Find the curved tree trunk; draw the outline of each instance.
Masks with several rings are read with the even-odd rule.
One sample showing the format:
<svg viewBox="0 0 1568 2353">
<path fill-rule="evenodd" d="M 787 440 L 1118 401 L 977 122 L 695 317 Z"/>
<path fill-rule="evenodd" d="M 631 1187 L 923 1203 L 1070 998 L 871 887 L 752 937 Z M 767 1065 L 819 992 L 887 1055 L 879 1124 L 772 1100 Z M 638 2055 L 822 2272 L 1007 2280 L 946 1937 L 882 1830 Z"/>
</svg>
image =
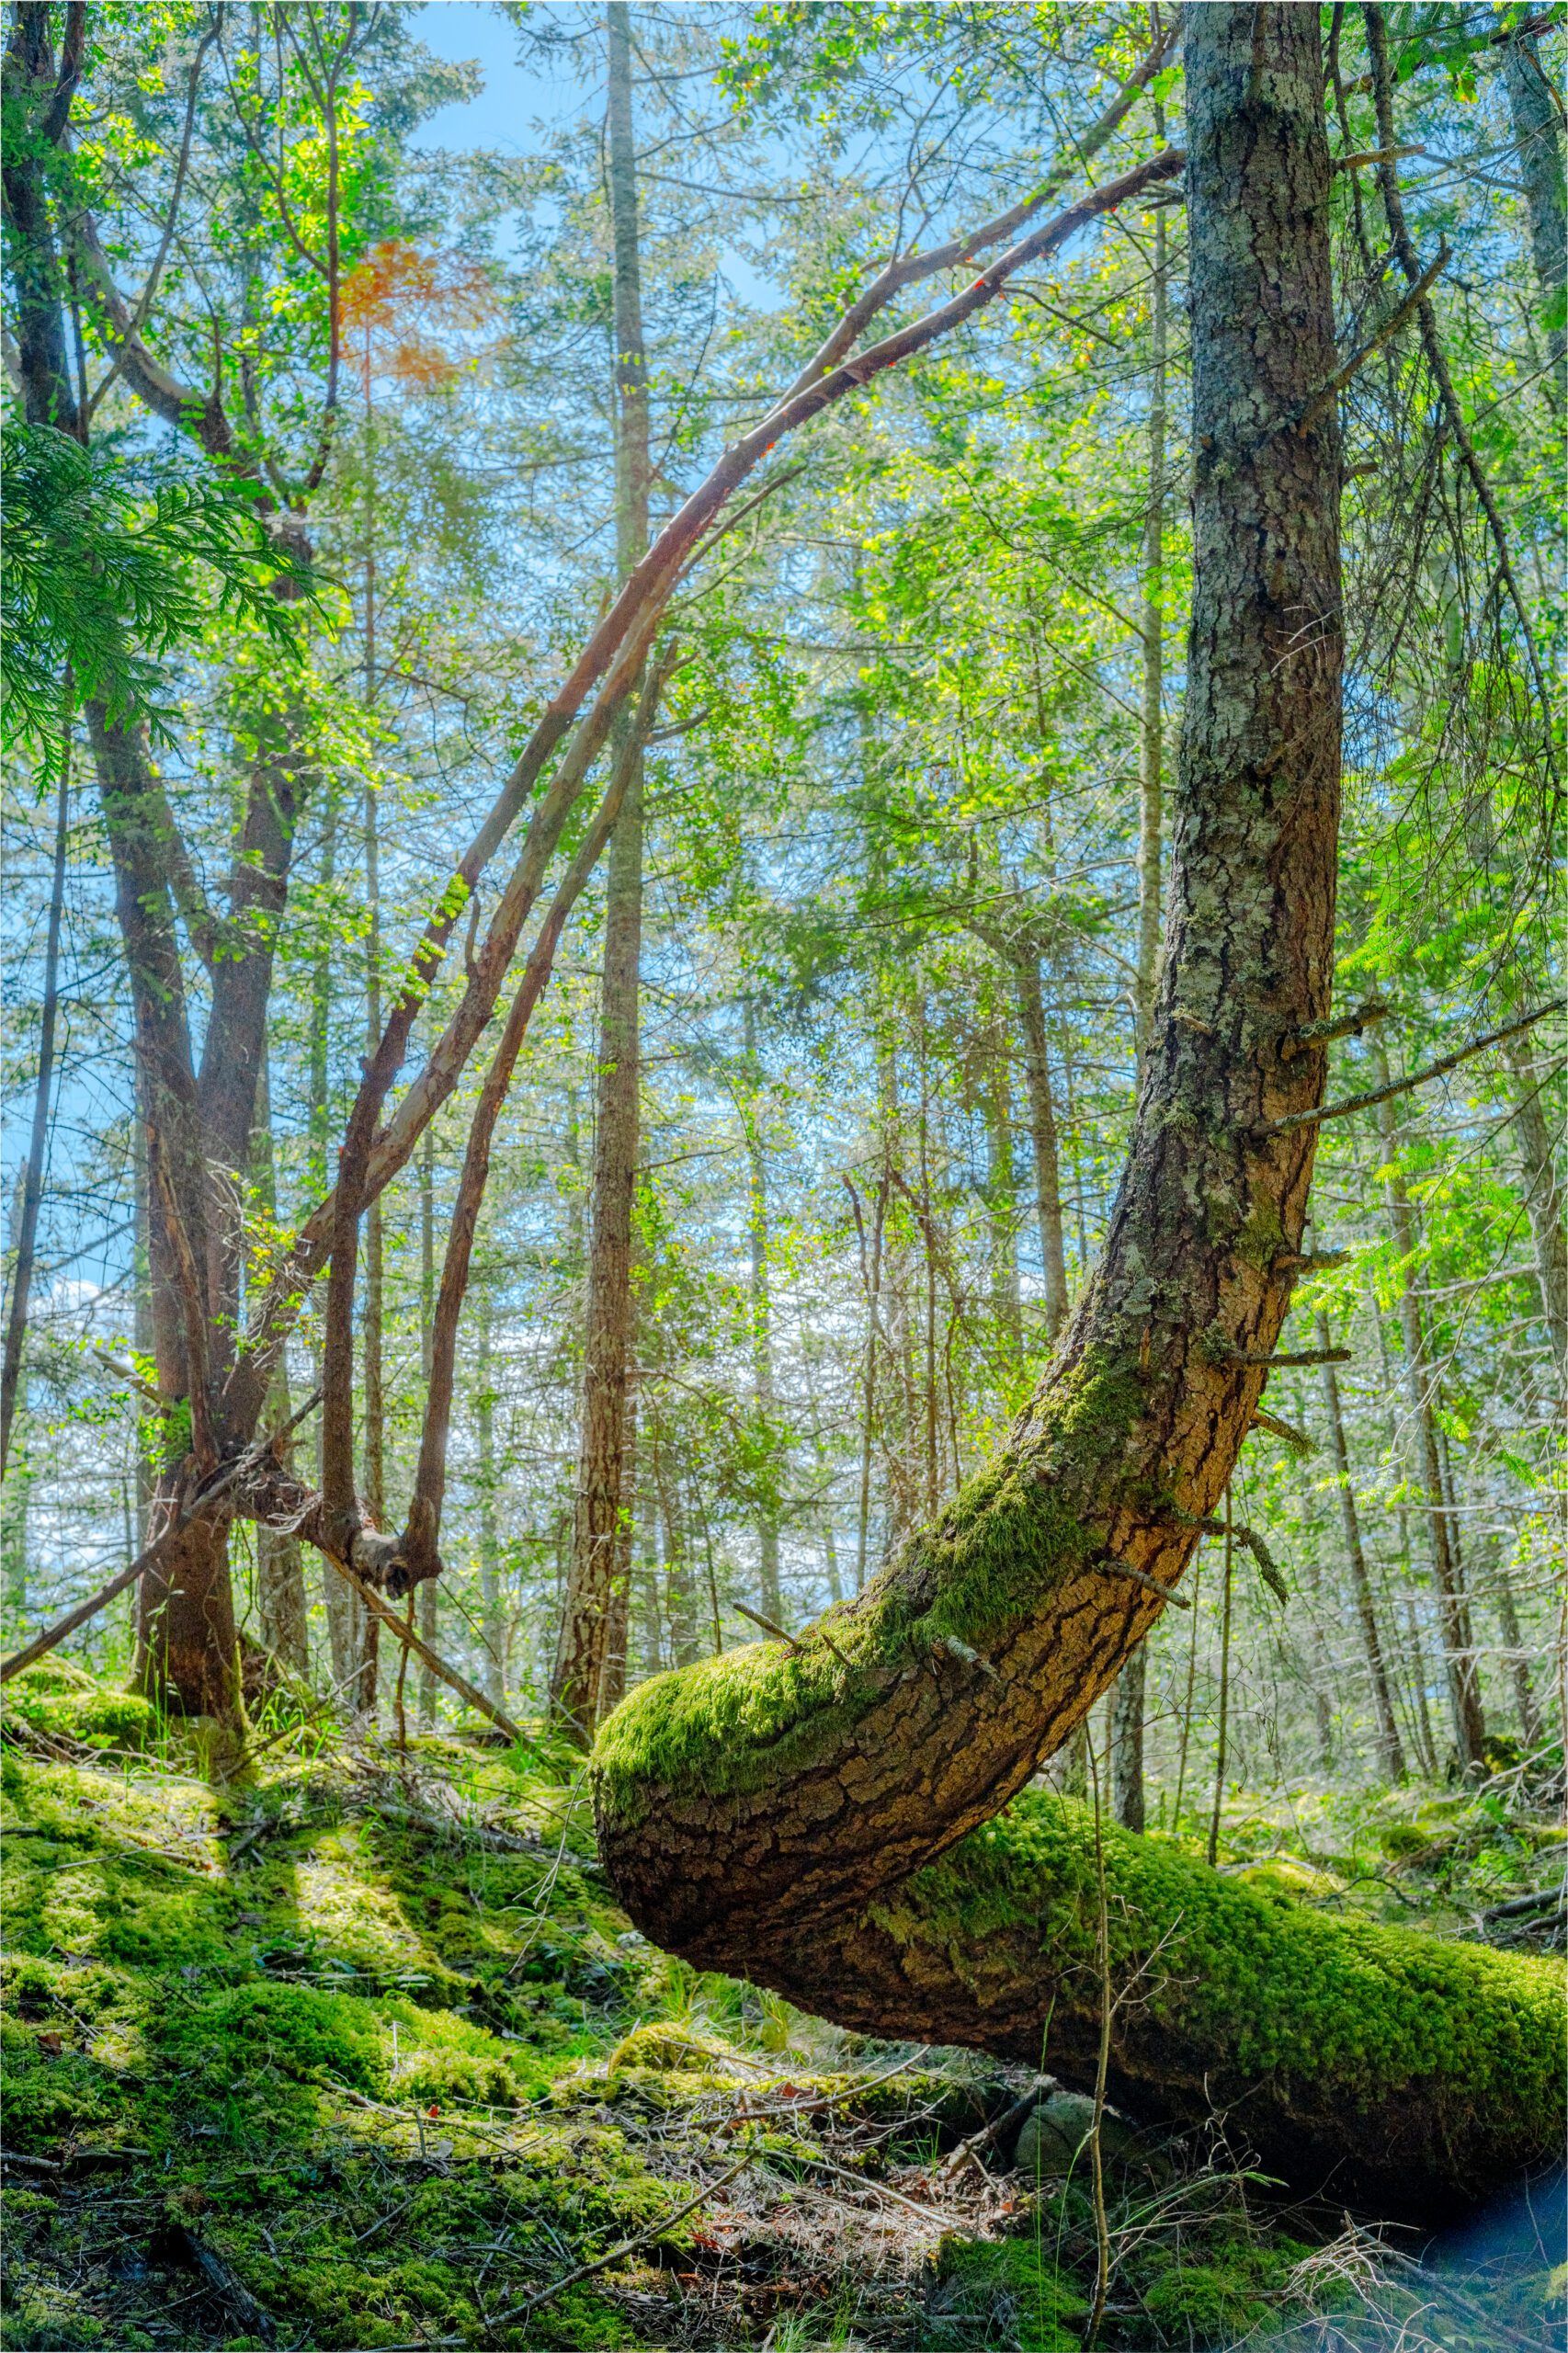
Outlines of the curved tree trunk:
<svg viewBox="0 0 1568 2353">
<path fill-rule="evenodd" d="M 756 1973 L 780 1938 L 873 1898 L 989 1818 L 1068 1735 L 1152 1626 L 1224 1488 L 1259 1396 L 1299 1263 L 1314 1131 L 1271 1133 L 1269 1122 L 1321 1100 L 1324 1050 L 1306 1033 L 1326 1015 L 1331 983 L 1339 773 L 1341 646 L 1337 425 L 1331 407 L 1300 430 L 1295 421 L 1335 368 L 1317 15 L 1307 8 L 1214 6 L 1191 12 L 1187 74 L 1196 472 L 1194 612 L 1162 982 L 1130 1154 L 1102 1264 L 1005 1452 L 828 1629 L 793 1652 L 756 1645 L 642 1688 L 608 1723 L 595 1756 L 602 1851 L 634 1918 L 676 1949 Z"/>
<path fill-rule="evenodd" d="M 1300 1257 L 1314 1131 L 1268 1124 L 1320 1101 L 1334 934 L 1341 661 L 1335 419 L 1296 424 L 1335 369 L 1318 12 L 1301 6 L 1212 4 L 1187 13 L 1195 574 L 1187 706 L 1162 978 L 1130 1156 L 1102 1266 L 1006 1450 L 859 1598 L 790 1653 L 758 1644 L 642 1687 L 602 1728 L 593 1759 L 602 1854 L 638 1925 L 694 1961 L 738 1970 L 856 2028 L 983 2047 L 1091 2079 L 1101 2034 L 1095 1840 L 1081 1811 L 1037 1797 L 990 1821 L 1041 1759 L 1062 1745 L 1152 1624 L 1226 1484 L 1258 1399 Z M 1221 2109 L 1269 2167 L 1295 2184 L 1418 2212 L 1472 2198 L 1562 2143 L 1563 2007 L 1559 1973 L 1512 1957 L 1315 1915 L 1232 1885 L 1176 1851 L 1106 1830 L 1113 1932 L 1110 2089 L 1144 2114 L 1196 2121 Z"/>
</svg>

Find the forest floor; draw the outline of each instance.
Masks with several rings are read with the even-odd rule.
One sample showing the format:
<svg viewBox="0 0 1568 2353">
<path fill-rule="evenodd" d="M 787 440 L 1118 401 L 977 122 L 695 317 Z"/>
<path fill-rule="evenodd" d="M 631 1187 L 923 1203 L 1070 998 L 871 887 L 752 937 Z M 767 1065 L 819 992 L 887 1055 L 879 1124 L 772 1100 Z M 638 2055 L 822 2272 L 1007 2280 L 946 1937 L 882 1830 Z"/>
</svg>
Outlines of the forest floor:
<svg viewBox="0 0 1568 2353">
<path fill-rule="evenodd" d="M 56 1660 L 9 1687 L 4 1725 L 5 2344 L 16 2353 L 55 2347 L 752 2347 L 1076 2352 L 1093 2308 L 1098 2238 L 1089 2165 L 1061 2096 L 1019 2131 L 1017 2110 L 1041 2079 L 968 2054 L 870 2043 L 802 2017 L 773 1996 L 669 1960 L 627 1927 L 597 1868 L 576 1758 L 544 1743 L 508 1751 L 446 1736 L 393 1744 L 264 1720 L 245 1777 L 215 1784 L 185 1740 L 133 1700 Z M 1224 2143 L 1158 2143 L 1123 2124 L 1105 2132 L 1108 2288 L 1101 2347 L 1278 2346 L 1496 2353 L 1562 2341 L 1568 2266 L 1540 2203 L 1439 2253 L 1341 2214 L 1289 2210 Z M 1483 1790 L 1232 1797 L 1221 1837 L 1221 1864 L 1300 1901 L 1541 1948 L 1561 1932 L 1562 1831 L 1502 1782 Z"/>
</svg>

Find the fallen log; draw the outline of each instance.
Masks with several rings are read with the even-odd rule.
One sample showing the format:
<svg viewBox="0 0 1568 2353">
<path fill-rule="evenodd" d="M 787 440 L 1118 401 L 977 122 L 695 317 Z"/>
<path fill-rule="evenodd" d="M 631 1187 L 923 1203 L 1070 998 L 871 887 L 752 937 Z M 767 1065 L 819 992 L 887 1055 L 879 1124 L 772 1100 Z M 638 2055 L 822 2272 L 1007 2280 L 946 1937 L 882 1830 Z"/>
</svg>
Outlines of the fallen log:
<svg viewBox="0 0 1568 2353">
<path fill-rule="evenodd" d="M 1224 1878 L 1170 1843 L 1103 1827 L 1110 1941 L 1110 2098 L 1139 2121 L 1188 2128 L 1222 2120 L 1233 2147 L 1301 2195 L 1320 2195 L 1386 2217 L 1430 2223 L 1464 2211 L 1561 2154 L 1567 2128 L 1568 2016 L 1562 1963 L 1316 1911 Z M 744 1960 L 749 1976 L 807 2009 L 860 2031 L 969 2047 L 1050 2071 L 1074 2087 L 1093 2089 L 1101 2021 L 1094 1821 L 1086 1806 L 1033 1792 L 899 1888 L 851 1916 L 801 1937 L 784 1926 Z M 701 1966 L 742 1966 L 733 1947 L 699 1938 L 682 1949 Z"/>
</svg>

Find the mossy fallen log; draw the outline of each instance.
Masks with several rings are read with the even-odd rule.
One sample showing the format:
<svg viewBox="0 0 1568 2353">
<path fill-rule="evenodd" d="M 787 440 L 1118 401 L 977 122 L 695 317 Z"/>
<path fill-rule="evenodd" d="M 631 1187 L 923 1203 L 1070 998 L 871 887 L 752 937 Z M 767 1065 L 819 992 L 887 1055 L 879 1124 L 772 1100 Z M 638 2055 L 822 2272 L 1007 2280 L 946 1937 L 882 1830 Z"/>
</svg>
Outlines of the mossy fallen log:
<svg viewBox="0 0 1568 2353">
<path fill-rule="evenodd" d="M 1140 2120 L 1190 2127 L 1222 2118 L 1230 2143 L 1301 2194 L 1321 2194 L 1382 2215 L 1430 2222 L 1464 2210 L 1562 2153 L 1568 2025 L 1562 1963 L 1310 1910 L 1290 1898 L 1236 1884 L 1169 1843 L 1105 1826 L 1111 2013 L 1109 2097 Z M 699 1938 L 686 1949 L 703 1965 L 740 1969 L 806 2008 L 863 2031 L 973 2047 L 1093 2087 L 1102 2018 L 1094 1818 L 1084 1805 L 1033 1792 L 898 1888 L 855 1915 L 797 1936 L 785 1924 L 749 1955 Z"/>
</svg>

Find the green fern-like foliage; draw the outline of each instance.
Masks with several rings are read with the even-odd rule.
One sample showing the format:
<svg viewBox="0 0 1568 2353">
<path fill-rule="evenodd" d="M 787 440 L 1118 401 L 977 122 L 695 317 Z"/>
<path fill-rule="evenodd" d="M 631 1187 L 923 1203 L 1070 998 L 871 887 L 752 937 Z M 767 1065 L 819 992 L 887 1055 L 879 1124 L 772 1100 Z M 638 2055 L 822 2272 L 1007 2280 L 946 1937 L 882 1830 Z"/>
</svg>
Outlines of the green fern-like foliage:
<svg viewBox="0 0 1568 2353">
<path fill-rule="evenodd" d="M 78 700 L 102 700 L 112 722 L 143 721 L 156 738 L 168 741 L 170 718 L 163 664 L 177 648 L 196 642 L 217 613 L 250 620 L 288 654 L 297 654 L 298 601 L 280 601 L 275 585 L 281 578 L 308 592 L 308 580 L 262 526 L 249 485 L 214 477 L 168 477 L 109 450 L 88 449 L 48 425 L 8 425 L 0 437 L 0 491 L 5 524 L 0 579 L 0 721 L 7 748 L 27 747 L 47 761 L 61 728 L 62 684 L 68 666 Z"/>
</svg>

